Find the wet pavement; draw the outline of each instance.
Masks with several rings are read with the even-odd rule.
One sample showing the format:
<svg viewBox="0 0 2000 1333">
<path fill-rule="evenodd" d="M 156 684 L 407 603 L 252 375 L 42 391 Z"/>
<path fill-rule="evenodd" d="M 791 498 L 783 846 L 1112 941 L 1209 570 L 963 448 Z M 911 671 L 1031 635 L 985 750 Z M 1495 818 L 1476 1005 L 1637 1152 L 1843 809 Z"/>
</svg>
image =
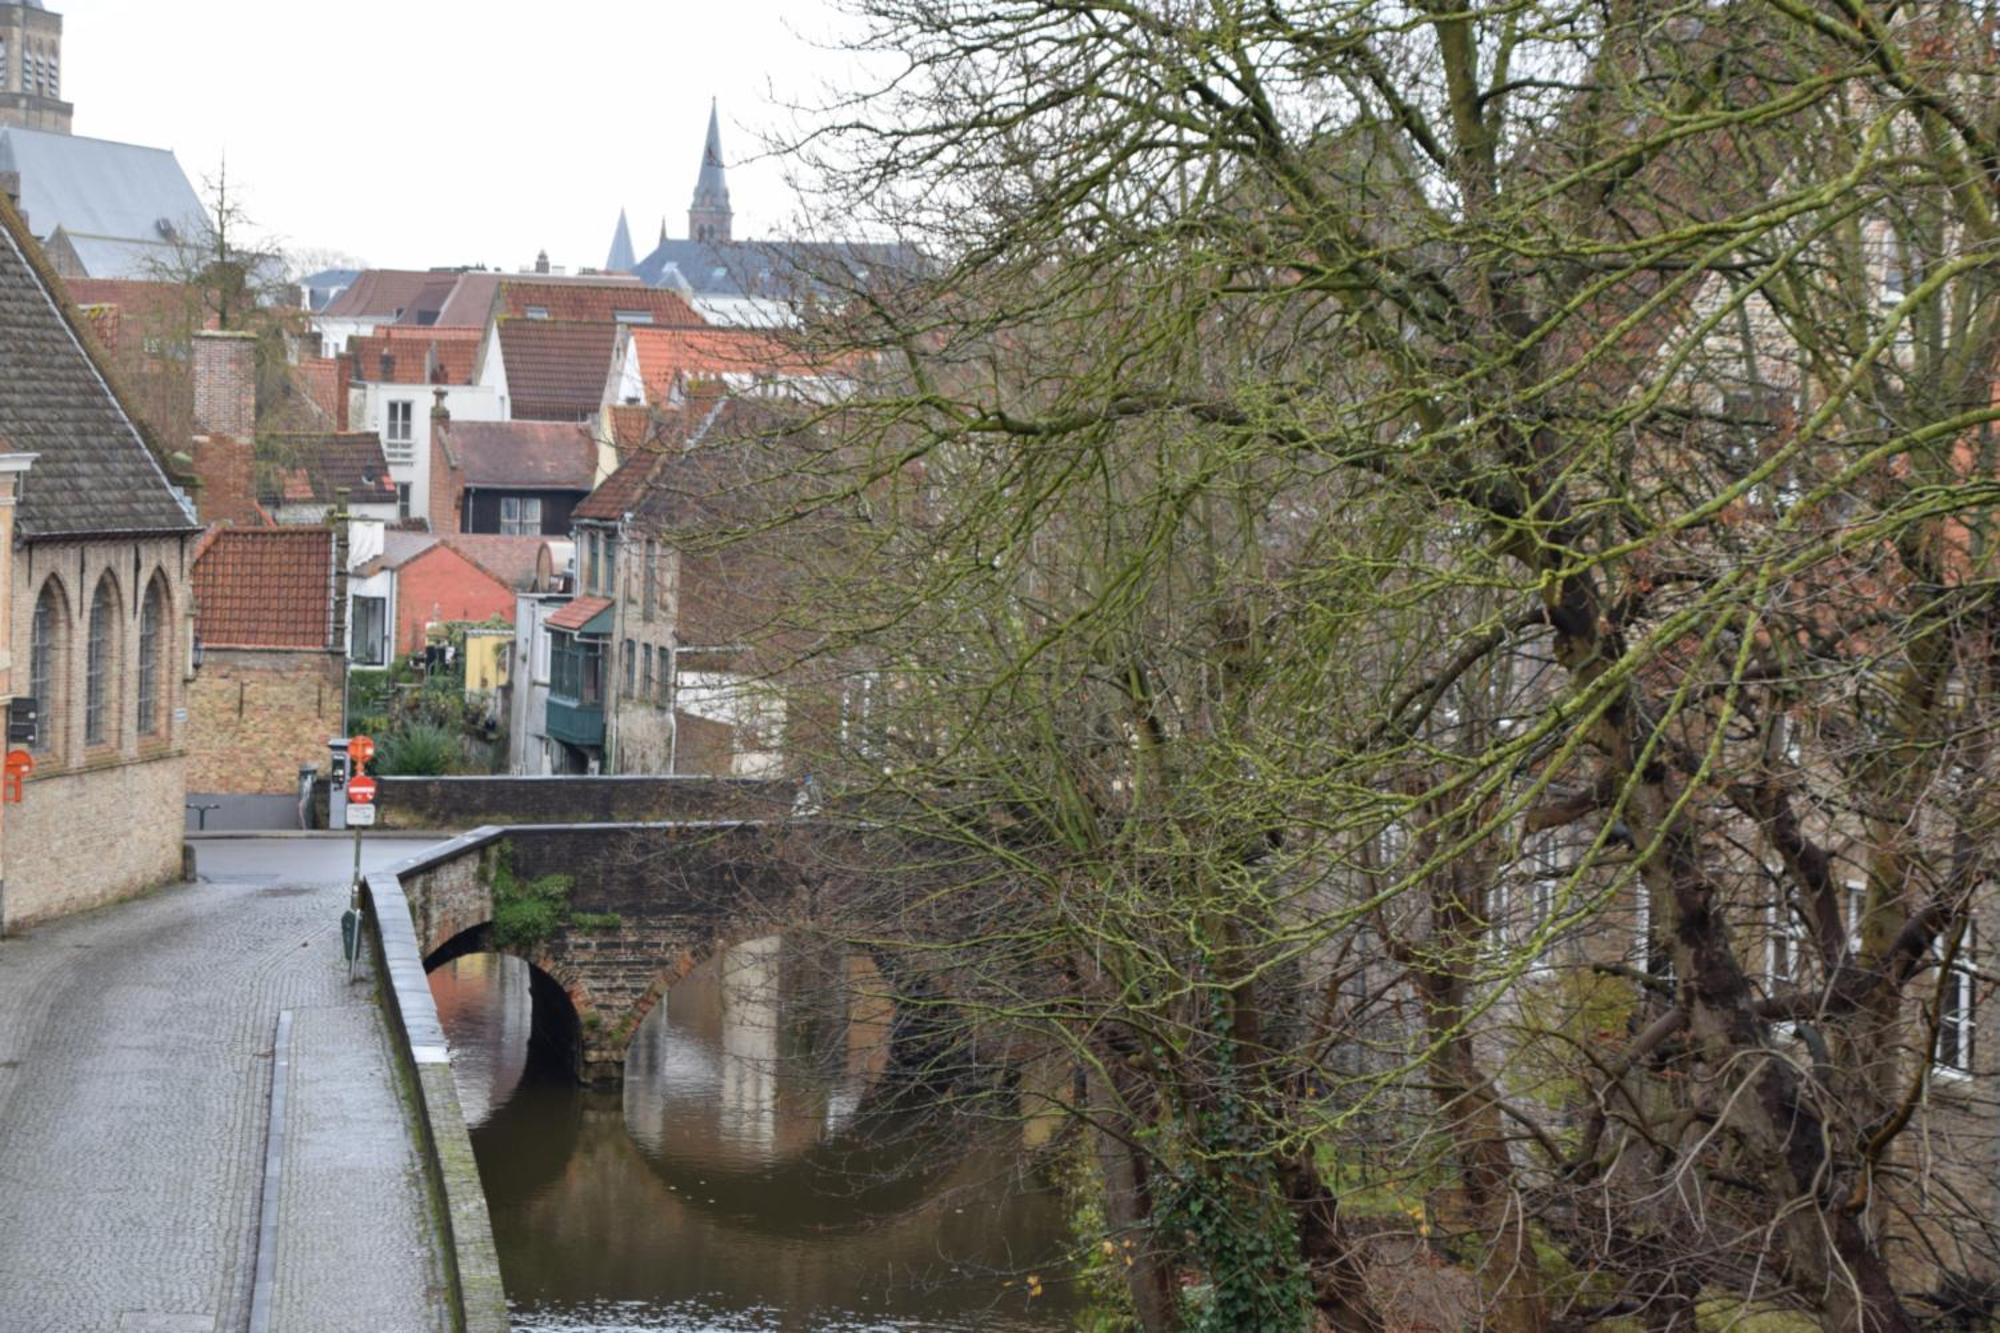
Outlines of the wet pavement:
<svg viewBox="0 0 2000 1333">
<path fill-rule="evenodd" d="M 235 1333 L 249 1320 L 277 1014 L 293 1011 L 272 1329 L 280 1332 L 433 1330 L 449 1326 L 415 1141 L 367 969 L 350 985 L 339 941 L 353 851 L 346 841 L 289 838 L 199 842 L 200 881 L 0 940 L 0 1329 L 8 1333 Z M 368 849 L 367 865 L 389 864 L 418 845 L 383 838 Z"/>
</svg>

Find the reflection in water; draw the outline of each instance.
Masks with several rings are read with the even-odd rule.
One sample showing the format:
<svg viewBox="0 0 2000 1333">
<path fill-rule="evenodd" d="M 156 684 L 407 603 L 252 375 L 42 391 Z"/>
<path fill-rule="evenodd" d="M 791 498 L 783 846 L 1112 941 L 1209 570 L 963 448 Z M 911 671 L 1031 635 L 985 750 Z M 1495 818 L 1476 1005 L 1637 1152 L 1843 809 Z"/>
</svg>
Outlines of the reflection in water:
<svg viewBox="0 0 2000 1333">
<path fill-rule="evenodd" d="M 1061 1248 L 1060 1205 L 1020 1177 L 1020 1156 L 1000 1125 L 930 1125 L 874 1105 L 867 1096 L 886 1066 L 890 1014 L 866 959 L 826 956 L 775 937 L 735 948 L 682 981 L 634 1033 L 623 1093 L 594 1093 L 545 1076 L 527 1061 L 530 975 L 524 963 L 491 955 L 467 955 L 431 975 L 490 1204 L 516 1329 L 553 1330 L 1037 1330 L 1067 1327 L 1061 1287 L 1030 1301 L 1017 1278 Z"/>
</svg>

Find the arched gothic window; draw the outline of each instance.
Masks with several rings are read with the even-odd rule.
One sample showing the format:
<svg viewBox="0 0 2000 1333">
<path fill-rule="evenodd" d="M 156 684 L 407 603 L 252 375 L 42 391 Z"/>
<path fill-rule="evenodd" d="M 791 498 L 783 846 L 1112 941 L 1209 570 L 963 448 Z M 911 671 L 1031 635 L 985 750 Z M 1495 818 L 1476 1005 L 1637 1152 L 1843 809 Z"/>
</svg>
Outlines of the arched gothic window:
<svg viewBox="0 0 2000 1333">
<path fill-rule="evenodd" d="M 44 584 L 35 604 L 31 626 L 29 661 L 29 694 L 38 702 L 39 726 L 36 750 L 46 753 L 57 750 L 62 717 L 60 696 L 66 675 L 66 653 L 69 625 L 68 609 L 59 581 L 51 577 Z"/>
<path fill-rule="evenodd" d="M 108 574 L 100 580 L 90 608 L 86 654 L 85 741 L 87 745 L 103 744 L 116 738 L 110 724 L 114 721 L 118 663 L 117 649 L 118 599 L 113 581 Z"/>
<path fill-rule="evenodd" d="M 148 587 L 142 606 L 139 627 L 137 693 L 137 729 L 140 736 L 152 736 L 160 733 L 166 709 L 164 663 L 172 659 L 165 594 L 160 580 L 156 577 Z"/>
</svg>

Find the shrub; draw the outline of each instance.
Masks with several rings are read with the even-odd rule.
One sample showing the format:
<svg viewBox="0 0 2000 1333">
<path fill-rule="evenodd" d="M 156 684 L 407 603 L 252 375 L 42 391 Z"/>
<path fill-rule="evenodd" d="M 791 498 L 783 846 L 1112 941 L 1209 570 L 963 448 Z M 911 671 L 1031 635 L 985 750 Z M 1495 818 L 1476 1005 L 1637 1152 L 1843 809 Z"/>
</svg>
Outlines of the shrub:
<svg viewBox="0 0 2000 1333">
<path fill-rule="evenodd" d="M 568 914 L 568 896 L 573 882 L 570 876 L 555 874 L 545 875 L 532 880 L 523 880 L 515 873 L 508 849 L 503 844 L 490 863 L 489 878 L 493 893 L 492 939 L 495 947 L 523 952 L 531 951 L 552 936 L 563 924 Z"/>
<path fill-rule="evenodd" d="M 376 770 L 383 775 L 402 776 L 431 776 L 449 774 L 460 767 L 460 745 L 456 731 L 430 723 L 418 722 L 406 725 L 384 737 L 378 745 Z"/>
</svg>

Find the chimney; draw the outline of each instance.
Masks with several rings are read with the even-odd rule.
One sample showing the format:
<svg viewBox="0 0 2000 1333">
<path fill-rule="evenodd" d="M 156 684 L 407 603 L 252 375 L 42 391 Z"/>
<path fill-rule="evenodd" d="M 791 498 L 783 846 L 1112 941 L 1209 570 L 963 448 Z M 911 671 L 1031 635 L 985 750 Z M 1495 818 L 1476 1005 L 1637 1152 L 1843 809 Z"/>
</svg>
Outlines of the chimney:
<svg viewBox="0 0 2000 1333">
<path fill-rule="evenodd" d="M 450 415 L 445 403 L 447 393 L 444 388 L 434 389 L 434 403 L 431 413 L 430 446 L 430 468 L 427 515 L 432 533 L 446 535 L 461 531 L 464 488 L 462 460 L 450 437 Z"/>
<path fill-rule="evenodd" d="M 535 273 L 545 275 L 550 273 L 550 262 L 546 249 L 542 249 L 538 254 L 535 266 Z"/>
<path fill-rule="evenodd" d="M 255 428 L 256 368 L 256 337 L 250 333 L 204 330 L 194 334 L 194 428 L 197 435 L 252 439 Z"/>
</svg>

